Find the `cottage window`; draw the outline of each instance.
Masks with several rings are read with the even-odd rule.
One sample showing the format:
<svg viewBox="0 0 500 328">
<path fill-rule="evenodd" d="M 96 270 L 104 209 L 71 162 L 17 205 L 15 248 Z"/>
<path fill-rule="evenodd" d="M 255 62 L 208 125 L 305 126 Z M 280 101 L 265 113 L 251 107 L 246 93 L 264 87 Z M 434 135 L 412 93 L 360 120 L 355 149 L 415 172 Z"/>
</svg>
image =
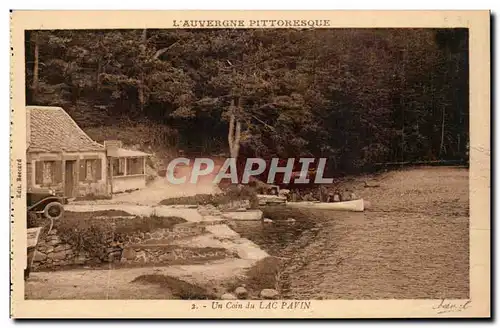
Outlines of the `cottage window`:
<svg viewBox="0 0 500 328">
<path fill-rule="evenodd" d="M 43 185 L 49 185 L 53 183 L 54 179 L 54 170 L 55 162 L 53 161 L 45 161 L 43 162 L 42 181 Z"/>
<path fill-rule="evenodd" d="M 61 182 L 62 175 L 61 166 L 62 161 L 35 161 L 35 184 L 42 186 L 49 186 L 57 184 Z"/>
<path fill-rule="evenodd" d="M 125 175 L 125 158 L 117 158 L 112 160 L 113 166 L 113 176 L 121 176 Z"/>
<path fill-rule="evenodd" d="M 94 180 L 95 174 L 95 160 L 87 160 L 86 163 L 86 180 Z"/>
<path fill-rule="evenodd" d="M 144 174 L 144 158 L 128 158 L 127 161 L 127 174 L 130 175 L 135 175 Z"/>
<path fill-rule="evenodd" d="M 88 159 L 86 160 L 82 160 L 80 163 L 80 181 L 96 181 L 101 180 L 102 177 L 101 172 L 101 159 Z"/>
</svg>

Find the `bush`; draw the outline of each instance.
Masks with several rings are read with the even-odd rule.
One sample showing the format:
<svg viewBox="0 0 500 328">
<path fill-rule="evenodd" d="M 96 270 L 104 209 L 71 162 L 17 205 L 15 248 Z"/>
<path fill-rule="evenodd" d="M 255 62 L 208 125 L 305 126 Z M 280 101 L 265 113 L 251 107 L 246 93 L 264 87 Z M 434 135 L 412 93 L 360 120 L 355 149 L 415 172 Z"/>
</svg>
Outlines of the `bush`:
<svg viewBox="0 0 500 328">
<path fill-rule="evenodd" d="M 161 201 L 159 205 L 206 205 L 208 204 L 217 205 L 224 200 L 218 195 L 204 194 L 196 194 L 198 195 L 173 198 L 169 198 Z"/>
<path fill-rule="evenodd" d="M 64 217 L 55 224 L 59 237 L 67 243 L 72 245 L 76 251 L 85 251 L 93 258 L 97 258 L 101 260 L 106 260 L 109 247 L 118 247 L 132 237 L 137 236 L 141 233 L 149 232 L 156 229 L 163 228 L 170 229 L 175 225 L 187 221 L 177 217 L 158 217 L 154 216 L 148 217 L 122 218 L 97 218 L 97 216 L 108 215 L 131 215 L 122 211 L 101 211 L 103 212 L 81 213 L 75 213 L 67 212 Z"/>
<path fill-rule="evenodd" d="M 224 205 L 228 204 L 233 201 L 244 200 L 249 200 L 252 208 L 258 207 L 258 203 L 257 194 L 253 188 L 246 186 L 240 188 L 236 186 L 227 189 L 224 193 L 218 194 L 199 194 L 192 196 L 181 197 L 165 199 L 160 202 L 160 205 L 211 205 L 215 206 Z"/>
</svg>

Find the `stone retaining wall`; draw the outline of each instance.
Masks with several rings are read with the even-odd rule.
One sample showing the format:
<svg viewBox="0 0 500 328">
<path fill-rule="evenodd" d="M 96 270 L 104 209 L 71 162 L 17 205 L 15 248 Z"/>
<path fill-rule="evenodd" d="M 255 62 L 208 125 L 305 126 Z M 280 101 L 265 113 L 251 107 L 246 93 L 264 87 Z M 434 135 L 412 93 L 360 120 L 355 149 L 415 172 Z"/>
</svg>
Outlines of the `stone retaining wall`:
<svg viewBox="0 0 500 328">
<path fill-rule="evenodd" d="M 125 205 L 120 205 L 119 209 L 131 215 L 124 217 L 112 217 L 132 220 L 159 213 L 184 218 L 187 222 L 177 224 L 169 228 L 159 228 L 146 232 L 132 232 L 124 236 L 117 237 L 110 232 L 110 240 L 105 242 L 103 249 L 97 250 L 91 255 L 65 242 L 63 236 L 58 235 L 57 229 L 52 230 L 43 240 L 39 240 L 33 262 L 32 269 L 50 269 L 70 265 L 90 265 L 105 262 L 109 263 L 138 264 L 150 263 L 161 264 L 189 264 L 226 258 L 259 259 L 268 255 L 248 240 L 241 237 L 224 224 L 228 221 L 239 220 L 262 220 L 262 212 L 258 210 L 248 210 L 248 202 L 240 202 L 236 201 L 225 207 L 222 212 L 213 205 L 195 206 L 198 208 L 159 206 L 153 207 Z M 116 205 L 69 205 L 68 210 L 86 213 L 90 210 L 94 211 L 117 210 Z M 191 243 L 194 237 L 212 235 L 209 245 L 196 245 Z M 239 239 L 238 240 L 221 245 L 217 238 Z M 102 217 L 106 221 L 109 217 Z"/>
<path fill-rule="evenodd" d="M 126 248 L 123 251 L 121 259 L 121 263 L 126 263 L 131 264 L 136 263 L 179 264 L 191 264 L 208 261 L 237 257 L 237 255 L 223 248 L 205 248 L 189 247 L 167 246 L 155 246 L 135 245 Z"/>
<path fill-rule="evenodd" d="M 44 240 L 39 240 L 33 259 L 32 269 L 47 269 L 70 265 L 77 265 L 96 264 L 104 262 L 139 263 L 189 263 L 199 261 L 205 261 L 233 257 L 232 253 L 223 249 L 214 249 L 181 247 L 170 245 L 173 241 L 209 233 L 205 227 L 212 225 L 219 224 L 223 221 L 207 221 L 203 222 L 194 222 L 182 223 L 174 226 L 170 229 L 162 228 L 147 232 L 139 232 L 130 234 L 122 241 L 110 240 L 105 252 L 104 258 L 92 257 L 84 251 L 79 251 L 73 246 L 65 242 L 58 234 L 56 229 L 51 230 Z"/>
<path fill-rule="evenodd" d="M 89 255 L 84 252 L 79 252 L 75 250 L 73 246 L 68 244 L 61 240 L 57 234 L 57 230 L 51 230 L 44 240 L 39 240 L 33 259 L 32 269 L 56 267 L 75 264 L 85 264 L 93 261 L 92 260 Z"/>
</svg>

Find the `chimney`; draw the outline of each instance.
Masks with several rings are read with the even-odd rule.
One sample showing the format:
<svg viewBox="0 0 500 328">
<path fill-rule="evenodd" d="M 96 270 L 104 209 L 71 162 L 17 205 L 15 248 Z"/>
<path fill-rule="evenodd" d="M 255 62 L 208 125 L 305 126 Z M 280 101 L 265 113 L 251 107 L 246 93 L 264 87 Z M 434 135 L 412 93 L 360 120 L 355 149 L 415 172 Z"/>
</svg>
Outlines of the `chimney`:
<svg viewBox="0 0 500 328">
<path fill-rule="evenodd" d="M 107 155 L 113 157 L 115 157 L 116 152 L 118 149 L 122 147 L 122 142 L 119 140 L 105 140 L 104 142 L 104 146 L 107 152 Z"/>
</svg>

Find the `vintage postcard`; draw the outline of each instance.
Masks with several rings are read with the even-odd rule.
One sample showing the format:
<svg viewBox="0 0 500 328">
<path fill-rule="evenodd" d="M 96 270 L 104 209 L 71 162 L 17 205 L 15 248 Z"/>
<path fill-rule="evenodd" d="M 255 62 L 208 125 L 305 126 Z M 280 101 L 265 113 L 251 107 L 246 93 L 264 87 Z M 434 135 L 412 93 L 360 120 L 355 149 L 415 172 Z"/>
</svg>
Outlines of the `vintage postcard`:
<svg viewBox="0 0 500 328">
<path fill-rule="evenodd" d="M 486 11 L 12 11 L 11 16 L 11 287 L 11 316 L 17 318 L 490 318 L 490 13 Z"/>
</svg>

